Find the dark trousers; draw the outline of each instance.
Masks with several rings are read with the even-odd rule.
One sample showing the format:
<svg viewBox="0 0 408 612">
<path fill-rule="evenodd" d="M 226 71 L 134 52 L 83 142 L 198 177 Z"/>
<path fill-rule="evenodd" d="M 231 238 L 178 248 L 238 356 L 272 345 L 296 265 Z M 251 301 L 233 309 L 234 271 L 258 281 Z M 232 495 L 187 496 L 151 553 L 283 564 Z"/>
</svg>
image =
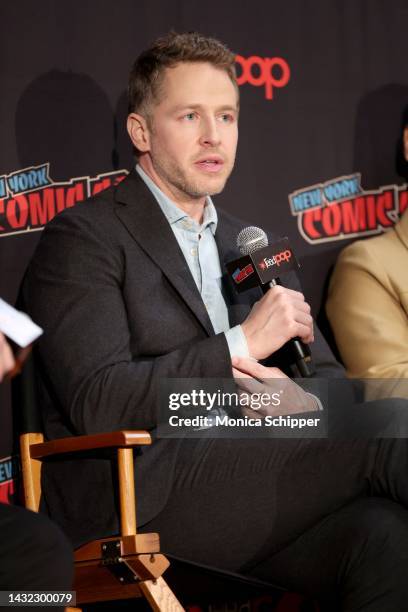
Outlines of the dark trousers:
<svg viewBox="0 0 408 612">
<path fill-rule="evenodd" d="M 71 590 L 73 575 L 73 558 L 71 546 L 58 527 L 46 517 L 18 507 L 0 504 L 0 590 Z M 45 607 L 44 610 L 64 611 L 64 606 L 58 607 Z M 12 608 L 0 606 L 0 610 L 9 610 Z M 37 606 L 32 610 L 40 610 Z"/>
<path fill-rule="evenodd" d="M 163 552 L 214 566 L 251 575 L 317 598 L 323 611 L 406 612 L 408 604 L 408 441 L 404 439 L 316 440 L 250 439 L 185 439 L 179 455 L 175 482 L 169 502 L 160 514 L 143 527 L 143 531 L 159 531 Z"/>
</svg>

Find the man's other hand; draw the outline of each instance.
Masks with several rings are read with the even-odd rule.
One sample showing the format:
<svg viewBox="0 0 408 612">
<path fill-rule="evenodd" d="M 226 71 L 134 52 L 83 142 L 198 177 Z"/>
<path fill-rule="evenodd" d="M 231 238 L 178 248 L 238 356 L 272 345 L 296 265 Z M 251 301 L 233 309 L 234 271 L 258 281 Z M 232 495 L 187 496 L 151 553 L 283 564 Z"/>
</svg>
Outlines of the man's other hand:
<svg viewBox="0 0 408 612">
<path fill-rule="evenodd" d="M 15 364 L 14 358 L 10 347 L 2 333 L 0 333 L 0 382 L 1 382 L 5 374 L 14 368 Z"/>
<path fill-rule="evenodd" d="M 246 338 L 250 355 L 257 359 L 263 359 L 270 356 L 292 338 L 299 337 L 304 343 L 310 343 L 314 341 L 313 322 L 309 305 L 305 300 L 302 293 L 277 285 L 270 289 L 253 307 L 247 318 L 241 325 Z"/>
<path fill-rule="evenodd" d="M 278 368 L 272 367 L 266 367 L 249 358 L 232 357 L 233 375 L 240 391 L 252 397 L 255 393 L 259 400 L 261 394 L 265 394 L 265 404 L 255 410 L 243 406 L 242 411 L 244 415 L 253 417 L 278 416 L 318 410 L 316 399 L 305 391 Z M 271 398 L 268 404 L 267 394 Z"/>
</svg>

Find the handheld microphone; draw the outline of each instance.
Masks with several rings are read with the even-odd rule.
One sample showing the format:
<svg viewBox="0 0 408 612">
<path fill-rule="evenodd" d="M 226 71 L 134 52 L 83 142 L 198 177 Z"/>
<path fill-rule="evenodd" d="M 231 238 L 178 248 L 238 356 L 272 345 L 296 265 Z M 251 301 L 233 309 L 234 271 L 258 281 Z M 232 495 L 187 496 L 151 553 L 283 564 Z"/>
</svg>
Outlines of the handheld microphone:
<svg viewBox="0 0 408 612">
<path fill-rule="evenodd" d="M 244 291 L 259 286 L 264 294 L 272 287 L 281 283 L 279 276 L 300 267 L 291 248 L 288 239 L 284 238 L 273 245 L 269 245 L 267 235 L 261 228 L 250 226 L 240 231 L 237 238 L 237 245 L 243 257 L 226 264 L 229 273 L 238 292 Z M 293 338 L 287 342 L 281 350 L 287 355 L 291 365 L 296 365 L 301 377 L 308 378 L 315 375 L 315 369 L 311 359 L 311 352 L 309 346 L 302 342 L 300 338 Z"/>
</svg>

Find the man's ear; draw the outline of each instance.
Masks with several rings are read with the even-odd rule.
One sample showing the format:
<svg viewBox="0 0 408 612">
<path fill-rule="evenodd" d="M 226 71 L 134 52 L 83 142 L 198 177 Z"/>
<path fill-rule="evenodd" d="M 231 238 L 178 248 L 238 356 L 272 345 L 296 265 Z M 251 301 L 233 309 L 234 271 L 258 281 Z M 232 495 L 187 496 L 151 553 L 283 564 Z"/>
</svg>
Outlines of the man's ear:
<svg viewBox="0 0 408 612">
<path fill-rule="evenodd" d="M 131 140 L 135 148 L 139 151 L 144 153 L 150 150 L 150 132 L 148 128 L 147 123 L 143 116 L 137 113 L 129 113 L 127 121 L 127 130 Z"/>
</svg>

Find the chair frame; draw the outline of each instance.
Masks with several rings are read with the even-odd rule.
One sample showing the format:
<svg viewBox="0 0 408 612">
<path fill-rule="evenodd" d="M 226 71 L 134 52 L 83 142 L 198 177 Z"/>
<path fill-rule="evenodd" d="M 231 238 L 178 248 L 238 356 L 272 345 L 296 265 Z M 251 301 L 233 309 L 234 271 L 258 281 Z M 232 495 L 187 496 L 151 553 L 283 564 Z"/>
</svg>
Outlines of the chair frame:
<svg viewBox="0 0 408 612">
<path fill-rule="evenodd" d="M 38 512 L 41 494 L 41 471 L 42 461 L 54 456 L 81 453 L 100 449 L 116 451 L 118 471 L 120 519 L 120 534 L 115 537 L 104 538 L 92 541 L 75 550 L 74 555 L 75 569 L 74 588 L 76 592 L 77 604 L 94 603 L 103 601 L 144 597 L 155 612 L 182 612 L 184 609 L 161 575 L 170 565 L 168 560 L 161 552 L 158 533 L 137 534 L 136 521 L 136 502 L 134 480 L 134 469 L 133 448 L 142 445 L 149 445 L 152 441 L 148 431 L 118 431 L 116 432 L 70 437 L 45 442 L 42 433 L 25 433 L 20 436 L 20 447 L 23 485 L 26 508 Z M 67 608 L 67 612 L 80 612 L 80 608 Z"/>
</svg>

